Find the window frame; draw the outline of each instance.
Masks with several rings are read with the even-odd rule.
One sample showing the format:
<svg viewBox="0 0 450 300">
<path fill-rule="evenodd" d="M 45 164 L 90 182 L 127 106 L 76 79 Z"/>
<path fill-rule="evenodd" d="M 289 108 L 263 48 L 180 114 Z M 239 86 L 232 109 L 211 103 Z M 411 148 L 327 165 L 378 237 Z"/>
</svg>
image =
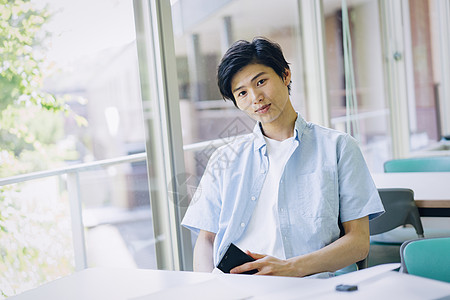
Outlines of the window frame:
<svg viewBox="0 0 450 300">
<path fill-rule="evenodd" d="M 146 132 L 147 162 L 152 161 L 154 169 L 148 170 L 148 174 L 154 173 L 155 180 L 149 184 L 157 190 L 151 195 L 151 202 L 155 235 L 157 242 L 155 246 L 158 269 L 175 270 L 192 270 L 192 248 L 190 232 L 179 225 L 186 209 L 178 205 L 179 195 L 186 195 L 185 186 L 177 184 L 172 184 L 178 174 L 184 174 L 184 160 L 176 67 L 176 63 L 170 1 L 162 0 L 133 0 L 136 27 L 142 98 L 144 111 Z"/>
</svg>

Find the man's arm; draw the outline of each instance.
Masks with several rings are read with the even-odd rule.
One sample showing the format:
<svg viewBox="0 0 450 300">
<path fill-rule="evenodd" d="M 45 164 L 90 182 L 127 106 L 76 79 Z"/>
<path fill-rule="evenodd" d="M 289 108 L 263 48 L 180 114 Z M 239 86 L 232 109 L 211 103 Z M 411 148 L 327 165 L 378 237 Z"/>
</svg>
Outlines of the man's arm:
<svg viewBox="0 0 450 300">
<path fill-rule="evenodd" d="M 258 269 L 258 275 L 295 276 L 301 277 L 322 272 L 333 272 L 363 259 L 368 255 L 370 244 L 369 221 L 367 216 L 362 218 L 342 223 L 346 234 L 334 242 L 319 250 L 308 254 L 291 258 L 286 260 L 282 260 L 269 256 L 248 252 L 251 256 L 257 260 L 232 269 L 230 273 L 240 273 L 254 269 Z"/>
<path fill-rule="evenodd" d="M 210 272 L 214 269 L 213 256 L 213 245 L 215 238 L 216 234 L 205 230 L 200 230 L 194 249 L 193 264 L 194 271 L 199 272 Z"/>
</svg>

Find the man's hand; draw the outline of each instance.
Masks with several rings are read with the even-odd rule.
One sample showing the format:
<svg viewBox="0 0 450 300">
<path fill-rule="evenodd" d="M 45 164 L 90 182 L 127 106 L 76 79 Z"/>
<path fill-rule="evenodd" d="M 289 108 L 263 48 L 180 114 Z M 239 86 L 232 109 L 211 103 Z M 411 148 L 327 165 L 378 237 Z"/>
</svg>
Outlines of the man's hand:
<svg viewBox="0 0 450 300">
<path fill-rule="evenodd" d="M 236 274 L 241 273 L 252 270 L 256 269 L 259 271 L 254 275 L 261 275 L 284 276 L 299 276 L 298 272 L 293 265 L 290 260 L 283 260 L 270 256 L 251 252 L 247 250 L 245 252 L 256 260 L 256 261 L 243 264 L 243 265 L 233 268 L 229 273 Z"/>
<path fill-rule="evenodd" d="M 257 275 L 291 276 L 302 277 L 323 272 L 333 272 L 365 258 L 368 253 L 370 245 L 369 232 L 369 221 L 367 216 L 362 218 L 353 220 L 342 223 L 346 234 L 332 243 L 316 251 L 303 255 L 282 260 L 269 256 L 246 251 L 249 255 L 253 257 L 256 261 L 244 264 L 235 268 L 230 271 L 232 273 L 240 273 L 251 270 L 258 269 Z"/>
</svg>

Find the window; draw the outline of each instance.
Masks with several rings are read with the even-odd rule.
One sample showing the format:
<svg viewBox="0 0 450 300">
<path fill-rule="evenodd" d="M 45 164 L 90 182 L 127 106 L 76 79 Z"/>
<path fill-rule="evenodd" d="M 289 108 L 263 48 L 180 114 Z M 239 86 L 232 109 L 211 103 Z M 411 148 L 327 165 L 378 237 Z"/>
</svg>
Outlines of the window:
<svg viewBox="0 0 450 300">
<path fill-rule="evenodd" d="M 352 47 L 352 57 L 356 87 L 357 109 L 357 114 L 349 116 L 358 123 L 359 132 L 349 132 L 354 136 L 358 138 L 368 166 L 373 171 L 382 171 L 383 162 L 391 158 L 391 144 L 389 114 L 389 108 L 384 87 L 383 52 L 380 29 L 381 29 L 378 1 L 348 1 L 348 16 Z M 346 114 L 347 105 L 346 100 L 346 86 L 344 69 L 343 26 L 341 1 L 324 1 L 324 12 L 326 56 L 327 63 L 326 68 L 331 123 L 331 127 L 345 132 L 347 119 Z"/>
<path fill-rule="evenodd" d="M 443 65 L 443 60 L 444 56 L 448 57 L 448 53 L 442 53 L 442 43 L 445 43 L 445 39 L 440 38 L 442 33 L 439 27 L 439 23 L 442 17 L 439 12 L 439 8 L 438 1 L 418 1 L 410 0 L 405 8 L 405 13 L 409 22 L 409 31 L 406 32 L 410 43 L 409 58 L 410 63 L 408 72 L 410 83 L 409 115 L 410 121 L 411 147 L 412 151 L 422 150 L 427 148 L 432 149 L 437 147 L 436 142 L 440 140 L 444 133 L 444 122 L 448 122 L 448 116 L 442 115 L 440 109 L 444 110 L 448 103 L 448 99 L 443 98 L 443 72 L 448 72 L 448 66 Z"/>
<path fill-rule="evenodd" d="M 0 263 L 0 293 L 9 296 L 85 267 L 105 266 L 114 267 L 157 268 L 155 244 L 164 237 L 154 236 L 146 153 L 146 139 L 140 85 L 133 4 L 129 1 L 10 1 L 1 9 L 14 11 L 8 20 L 13 33 L 27 13 L 45 8 L 50 13 L 31 46 L 24 46 L 20 51 L 30 51 L 40 63 L 36 69 L 42 76 L 35 83 L 41 92 L 63 101 L 70 108 L 66 113 L 46 111 L 42 105 L 19 105 L 28 95 L 16 100 L 11 107 L 1 106 L 2 112 L 17 111 L 10 125 L 10 131 L 20 128 L 29 133 L 31 138 L 24 140 L 22 149 L 10 149 L 6 137 L 13 137 L 2 132 L 1 150 L 2 156 L 2 178 L 18 174 L 19 178 L 3 178 L 0 188 L 0 205 L 2 212 L 0 219 L 1 258 Z"/>
</svg>

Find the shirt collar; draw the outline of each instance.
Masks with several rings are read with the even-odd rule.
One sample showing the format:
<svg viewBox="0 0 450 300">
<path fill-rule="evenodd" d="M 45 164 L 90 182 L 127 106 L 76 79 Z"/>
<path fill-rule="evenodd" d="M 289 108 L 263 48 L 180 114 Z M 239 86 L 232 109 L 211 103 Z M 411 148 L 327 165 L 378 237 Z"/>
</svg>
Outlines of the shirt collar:
<svg viewBox="0 0 450 300">
<path fill-rule="evenodd" d="M 257 122 L 254 128 L 253 133 L 255 138 L 254 143 L 254 151 L 258 151 L 259 150 L 264 146 L 266 146 L 266 142 L 263 135 L 260 122 Z M 301 115 L 297 112 L 297 118 L 295 122 L 294 129 L 294 138 L 298 141 L 300 142 L 305 128 L 307 125 L 306 121 L 303 119 Z"/>
</svg>

